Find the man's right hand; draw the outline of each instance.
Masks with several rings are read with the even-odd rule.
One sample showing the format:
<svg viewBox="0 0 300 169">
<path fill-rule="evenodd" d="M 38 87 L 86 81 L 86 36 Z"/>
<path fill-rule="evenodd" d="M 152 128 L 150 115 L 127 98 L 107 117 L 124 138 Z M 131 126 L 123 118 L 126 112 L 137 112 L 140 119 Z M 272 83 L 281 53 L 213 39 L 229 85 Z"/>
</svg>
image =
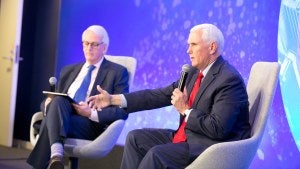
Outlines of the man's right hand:
<svg viewBox="0 0 300 169">
<path fill-rule="evenodd" d="M 111 105 L 111 96 L 108 92 L 104 90 L 98 85 L 97 84 L 97 89 L 99 92 L 99 94 L 97 95 L 91 96 L 87 99 L 87 103 L 88 102 L 90 107 L 99 110 L 97 111 L 101 111 L 101 109 L 107 107 Z"/>
</svg>

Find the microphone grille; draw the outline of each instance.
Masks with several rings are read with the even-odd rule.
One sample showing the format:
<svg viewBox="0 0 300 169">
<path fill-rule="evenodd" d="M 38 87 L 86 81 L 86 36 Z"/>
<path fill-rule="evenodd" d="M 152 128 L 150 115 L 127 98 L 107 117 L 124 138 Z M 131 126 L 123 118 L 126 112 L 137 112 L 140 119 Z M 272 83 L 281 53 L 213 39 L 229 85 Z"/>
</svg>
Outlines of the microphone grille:
<svg viewBox="0 0 300 169">
<path fill-rule="evenodd" d="M 189 72 L 191 68 L 192 67 L 188 64 L 184 64 L 182 67 L 182 71 L 185 72 Z"/>
<path fill-rule="evenodd" d="M 49 80 L 50 85 L 55 85 L 57 83 L 57 79 L 54 77 L 50 77 Z"/>
</svg>

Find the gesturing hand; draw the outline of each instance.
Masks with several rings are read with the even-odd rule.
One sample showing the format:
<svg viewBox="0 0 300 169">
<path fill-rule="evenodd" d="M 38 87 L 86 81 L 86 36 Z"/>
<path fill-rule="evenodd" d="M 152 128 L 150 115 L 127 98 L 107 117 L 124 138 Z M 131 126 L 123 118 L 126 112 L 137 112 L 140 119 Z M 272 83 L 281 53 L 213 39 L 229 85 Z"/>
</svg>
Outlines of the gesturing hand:
<svg viewBox="0 0 300 169">
<path fill-rule="evenodd" d="M 111 96 L 108 92 L 104 90 L 98 85 L 97 86 L 97 90 L 100 92 L 98 93 L 100 94 L 89 97 L 87 101 L 88 101 L 90 107 L 98 110 L 99 111 L 103 108 L 107 107 L 111 105 Z"/>
</svg>

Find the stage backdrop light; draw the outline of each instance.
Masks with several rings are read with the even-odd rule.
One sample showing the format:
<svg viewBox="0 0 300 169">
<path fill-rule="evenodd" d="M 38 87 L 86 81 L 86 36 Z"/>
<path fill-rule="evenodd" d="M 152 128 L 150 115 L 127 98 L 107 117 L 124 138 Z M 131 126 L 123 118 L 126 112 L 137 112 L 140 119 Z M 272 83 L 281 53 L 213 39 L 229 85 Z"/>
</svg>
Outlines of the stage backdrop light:
<svg viewBox="0 0 300 169">
<path fill-rule="evenodd" d="M 299 102 L 300 94 L 300 35 L 300 24 L 299 20 L 300 16 L 300 1 L 283 1 L 281 5 L 279 21 L 278 42 L 278 60 L 281 65 L 280 78 L 280 83 L 284 105 L 284 109 L 286 113 L 289 125 L 295 141 L 298 147 L 299 152 L 300 150 L 300 106 Z"/>
<path fill-rule="evenodd" d="M 61 12 L 59 38 L 57 56 L 57 76 L 64 65 L 84 60 L 81 41 L 81 35 L 85 28 L 93 24 L 100 24 L 106 28 L 110 36 L 110 43 L 108 54 L 115 55 L 128 55 L 137 58 L 137 70 L 133 86 L 131 86 L 132 91 L 149 88 L 163 87 L 178 79 L 182 65 L 190 62 L 187 53 L 187 39 L 190 28 L 197 24 L 206 22 L 215 24 L 223 31 L 225 38 L 225 48 L 223 56 L 239 70 L 247 83 L 251 66 L 257 61 L 278 61 L 277 45 L 278 25 L 281 0 L 256 0 L 252 1 L 238 0 L 217 1 L 197 0 L 178 0 L 162 1 L 154 0 L 150 1 L 134 0 L 121 1 L 117 0 L 91 0 L 87 1 L 77 0 L 63 0 L 61 6 Z M 284 87 L 278 85 L 273 105 L 270 113 L 269 120 L 262 143 L 250 168 L 295 168 L 300 166 L 299 153 L 289 127 L 283 106 L 280 87 L 285 97 Z M 148 127 L 177 129 L 179 116 L 175 109 L 170 107 L 149 111 L 138 112 L 130 114 L 118 143 L 123 146 L 128 131 L 139 128 Z M 299 46 L 299 38 L 293 43 L 289 43 L 288 46 Z M 295 31 L 295 29 L 284 28 L 284 31 Z M 294 53 L 299 62 L 299 48 L 298 53 Z M 298 26 L 295 35 L 299 36 L 299 30 Z M 279 62 L 282 63 L 286 55 L 281 60 L 279 56 Z M 294 93 L 299 92 L 299 88 L 295 88 Z M 299 14 L 299 6 L 295 11 Z M 283 37 L 289 42 L 290 38 Z M 294 2 L 299 5 L 299 0 Z"/>
</svg>

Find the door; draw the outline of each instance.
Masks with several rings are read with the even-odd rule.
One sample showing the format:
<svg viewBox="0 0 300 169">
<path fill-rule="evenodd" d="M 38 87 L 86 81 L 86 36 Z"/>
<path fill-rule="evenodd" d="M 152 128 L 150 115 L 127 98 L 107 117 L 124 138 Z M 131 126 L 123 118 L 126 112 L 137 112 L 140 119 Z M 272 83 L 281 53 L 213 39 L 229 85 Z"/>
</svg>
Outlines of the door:
<svg viewBox="0 0 300 169">
<path fill-rule="evenodd" d="M 0 136 L 0 145 L 12 146 L 13 134 L 14 121 L 15 113 L 16 91 L 17 87 L 19 59 L 20 39 L 21 33 L 23 4 L 23 0 L 0 0 L 0 64 Z"/>
</svg>

